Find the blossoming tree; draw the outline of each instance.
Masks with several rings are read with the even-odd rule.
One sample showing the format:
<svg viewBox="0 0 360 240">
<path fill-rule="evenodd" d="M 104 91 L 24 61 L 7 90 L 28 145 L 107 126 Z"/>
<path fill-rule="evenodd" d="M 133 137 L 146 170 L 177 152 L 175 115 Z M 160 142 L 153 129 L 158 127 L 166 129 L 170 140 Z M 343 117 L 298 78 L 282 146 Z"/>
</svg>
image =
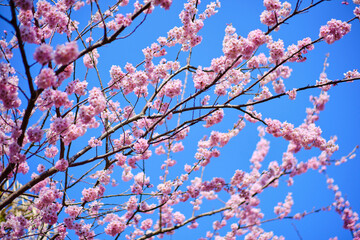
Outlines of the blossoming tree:
<svg viewBox="0 0 360 240">
<path fill-rule="evenodd" d="M 140 61 L 121 65 L 117 61 L 116 45 L 124 39 L 135 38 L 138 31 L 142 31 L 144 22 L 160 7 L 166 13 L 173 5 L 172 0 L 147 0 L 131 3 L 127 0 L 111 1 L 89 0 L 85 1 L 65 0 L 53 1 L 9 0 L 2 3 L 0 16 L 4 30 L 0 44 L 0 157 L 0 239 L 74 239 L 153 239 L 175 234 L 177 230 L 196 231 L 202 218 L 210 222 L 201 236 L 205 239 L 284 239 L 284 237 L 263 229 L 264 223 L 284 219 L 301 219 L 319 211 L 335 211 L 354 239 L 360 239 L 358 216 L 328 173 L 328 169 L 355 157 L 356 147 L 334 159 L 333 154 L 339 150 L 335 137 L 325 138 L 317 121 L 329 98 L 328 92 L 330 88 L 360 79 L 360 72 L 350 69 L 333 80 L 327 79 L 327 57 L 319 79 L 310 84 L 289 89 L 286 82 L 296 65 L 306 61 L 308 53 L 318 45 L 330 45 L 351 33 L 351 24 L 358 24 L 360 13 L 359 0 L 341 3 L 353 8 L 353 14 L 346 19 L 328 19 L 327 24 L 319 27 L 318 36 L 305 36 L 292 45 L 274 37 L 287 24 L 298 17 L 326 5 L 327 0 L 282 2 L 278 0 L 264 0 L 258 28 L 245 33 L 229 23 L 224 29 L 221 54 L 213 59 L 203 59 L 200 64 L 191 58 L 203 40 L 201 30 L 209 18 L 215 18 L 221 7 L 220 1 L 203 3 L 199 0 L 184 1 L 179 24 L 157 39 L 148 39 L 148 46 L 139 51 Z M 263 191 L 275 191 L 281 185 L 292 185 L 297 176 L 311 171 L 324 175 L 329 189 L 333 192 L 333 199 L 329 199 L 329 205 L 306 212 L 291 212 L 294 201 L 290 190 L 284 200 L 273 207 L 274 217 L 266 217 L 260 207 Z M 241 132 L 254 127 L 258 129 L 259 140 L 246 168 L 230 167 L 231 176 L 213 175 L 209 177 L 204 174 L 233 138 L 244 138 Z M 317 88 L 319 96 L 310 96 L 312 107 L 306 110 L 306 117 L 300 125 L 277 119 L 270 114 L 261 112 L 261 105 L 273 103 L 278 98 L 296 102 L 297 95 Z M 281 138 L 288 146 L 278 159 L 265 159 L 268 154 L 272 137 Z M 104 70 L 102 59 L 111 59 L 112 66 Z M 226 121 L 233 121 L 226 131 L 218 128 Z M 307 151 L 315 154 L 311 157 L 297 157 Z M 103 54 L 103 49 L 111 49 L 112 53 Z M 127 52 L 122 52 L 121 58 L 126 59 Z"/>
</svg>

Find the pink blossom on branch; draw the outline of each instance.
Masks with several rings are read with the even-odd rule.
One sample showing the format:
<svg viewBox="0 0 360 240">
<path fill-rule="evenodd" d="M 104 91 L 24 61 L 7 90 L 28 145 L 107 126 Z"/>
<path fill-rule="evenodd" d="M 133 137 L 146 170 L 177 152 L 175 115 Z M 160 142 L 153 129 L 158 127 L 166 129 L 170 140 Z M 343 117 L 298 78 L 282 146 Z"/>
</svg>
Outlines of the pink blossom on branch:
<svg viewBox="0 0 360 240">
<path fill-rule="evenodd" d="M 321 27 L 320 30 L 319 36 L 325 39 L 325 41 L 329 44 L 331 44 L 338 40 L 339 40 L 345 35 L 350 32 L 351 28 L 351 24 L 346 23 L 348 22 L 343 22 L 340 20 L 338 20 L 333 19 L 329 21 L 328 20 L 327 25 Z"/>
<path fill-rule="evenodd" d="M 75 60 L 78 56 L 79 54 L 78 47 L 76 42 L 67 42 L 66 44 L 57 46 L 56 51 L 55 49 L 54 59 L 57 64 L 60 64 L 65 65 L 70 63 Z"/>
<path fill-rule="evenodd" d="M 42 44 L 35 50 L 34 55 L 34 59 L 40 63 L 40 64 L 44 65 L 48 63 L 54 58 L 54 54 L 53 49 L 50 45 L 46 44 Z"/>
<path fill-rule="evenodd" d="M 60 171 L 65 171 L 68 167 L 68 161 L 64 159 L 61 159 L 57 161 L 55 165 L 55 168 Z"/>
<path fill-rule="evenodd" d="M 45 89 L 55 85 L 57 78 L 54 71 L 52 69 L 48 68 L 43 68 L 40 73 L 35 79 L 35 84 L 40 88 Z"/>
</svg>

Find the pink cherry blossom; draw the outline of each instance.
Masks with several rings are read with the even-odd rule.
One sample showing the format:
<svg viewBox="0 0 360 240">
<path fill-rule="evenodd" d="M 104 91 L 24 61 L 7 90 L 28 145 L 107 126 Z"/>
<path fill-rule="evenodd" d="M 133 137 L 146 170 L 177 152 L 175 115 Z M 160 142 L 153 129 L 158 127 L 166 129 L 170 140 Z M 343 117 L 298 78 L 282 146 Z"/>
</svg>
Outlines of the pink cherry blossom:
<svg viewBox="0 0 360 240">
<path fill-rule="evenodd" d="M 76 42 L 69 42 L 65 44 L 57 46 L 56 50 L 55 51 L 54 59 L 57 64 L 60 64 L 65 65 L 70 63 L 75 60 L 78 56 L 79 54 L 78 47 Z"/>
<path fill-rule="evenodd" d="M 68 164 L 69 165 L 67 160 L 63 159 L 61 159 L 57 161 L 55 165 L 55 168 L 60 171 L 64 171 L 68 168 Z"/>
<path fill-rule="evenodd" d="M 34 55 L 34 59 L 40 63 L 40 64 L 44 65 L 50 62 L 51 62 L 54 57 L 54 54 L 53 49 L 50 45 L 46 44 L 42 44 L 35 50 Z"/>
<path fill-rule="evenodd" d="M 40 73 L 35 79 L 35 84 L 40 88 L 45 89 L 55 85 L 57 78 L 53 69 L 47 68 L 43 68 Z"/>
<path fill-rule="evenodd" d="M 341 20 L 337 20 L 333 19 L 329 21 L 328 20 L 327 25 L 321 27 L 319 37 L 320 37 L 324 38 L 327 43 L 330 44 L 331 44 L 340 39 L 349 32 L 350 32 L 351 28 L 351 24 L 346 23 L 348 22 L 342 22 Z"/>
</svg>

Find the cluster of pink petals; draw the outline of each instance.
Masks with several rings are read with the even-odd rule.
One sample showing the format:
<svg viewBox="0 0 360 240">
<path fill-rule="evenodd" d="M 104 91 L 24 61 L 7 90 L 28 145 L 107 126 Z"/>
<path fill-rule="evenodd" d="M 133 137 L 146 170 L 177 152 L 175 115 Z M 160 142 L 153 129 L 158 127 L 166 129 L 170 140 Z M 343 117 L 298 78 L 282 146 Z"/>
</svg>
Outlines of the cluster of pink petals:
<svg viewBox="0 0 360 240">
<path fill-rule="evenodd" d="M 41 22 L 46 24 L 47 30 L 51 30 L 48 32 L 52 32 L 50 31 L 55 30 L 61 34 L 65 32 L 69 33 L 70 28 L 71 30 L 71 25 L 68 26 L 68 25 L 70 21 L 66 13 L 68 6 L 64 5 L 64 2 L 70 2 L 68 1 L 61 1 L 60 4 L 53 5 L 47 1 L 43 0 L 41 0 L 37 2 L 37 10 L 35 13 L 35 18 Z M 52 35 L 49 35 L 45 37 L 49 37 Z"/>
<path fill-rule="evenodd" d="M 93 188 L 83 189 L 82 194 L 83 198 L 81 200 L 84 202 L 88 202 L 93 201 L 97 199 L 102 196 L 105 190 L 104 186 L 103 185 L 99 185 L 99 186 Z"/>
<path fill-rule="evenodd" d="M 356 17 L 360 19 L 360 7 L 356 7 L 353 12 Z"/>
<path fill-rule="evenodd" d="M 22 9 L 23 10 L 31 10 L 31 9 L 33 6 L 33 1 L 31 0 L 15 0 L 14 2 L 16 6 Z"/>
<path fill-rule="evenodd" d="M 64 45 L 61 45 L 57 46 L 56 51 L 55 49 L 54 59 L 57 64 L 67 65 L 68 64 L 77 59 L 79 52 L 78 47 L 76 42 L 68 42 Z"/>
<path fill-rule="evenodd" d="M 18 97 L 18 84 L 19 80 L 18 80 L 17 76 L 13 75 L 15 73 L 15 69 L 10 66 L 10 64 L 4 63 L 0 63 L 0 100 L 2 100 L 4 108 L 8 109 L 12 108 L 16 108 L 20 106 L 21 102 L 21 101 Z"/>
<path fill-rule="evenodd" d="M 49 146 L 51 147 L 47 147 L 45 150 L 45 156 L 49 158 L 53 158 L 57 155 L 58 151 L 57 147 L 55 146 Z"/>
<path fill-rule="evenodd" d="M 182 51 L 187 51 L 191 48 L 201 43 L 203 37 L 197 35 L 204 25 L 203 20 L 208 17 L 213 16 L 216 12 L 215 8 L 221 5 L 218 3 L 213 3 L 209 4 L 204 12 L 198 15 L 197 15 L 198 11 L 197 6 L 198 2 L 194 0 L 191 0 L 184 4 L 184 9 L 179 16 L 183 26 L 179 27 L 175 27 L 168 32 L 168 38 L 167 36 L 168 41 L 166 41 L 166 38 L 159 38 L 159 43 L 170 47 L 176 44 L 182 44 Z M 200 17 L 196 20 L 196 16 Z"/>
<path fill-rule="evenodd" d="M 181 80 L 171 80 L 166 83 L 166 84 L 163 88 L 161 92 L 159 93 L 159 97 L 161 97 L 164 95 L 168 97 L 173 98 L 180 95 L 181 94 L 182 84 Z"/>
<path fill-rule="evenodd" d="M 210 84 L 212 79 L 210 78 L 209 74 L 203 71 L 201 67 L 199 67 L 196 71 L 196 72 L 193 77 L 194 85 L 195 88 L 198 89 L 203 89 L 209 84 Z"/>
<path fill-rule="evenodd" d="M 83 57 L 83 62 L 85 66 L 86 67 L 90 69 L 90 68 L 94 68 L 97 64 L 98 63 L 98 59 L 100 56 L 97 50 L 98 49 L 94 49 L 94 50 L 87 54 Z"/>
<path fill-rule="evenodd" d="M 224 113 L 223 109 L 218 109 L 209 116 L 205 117 L 204 119 L 206 122 L 207 123 L 203 126 L 207 128 L 213 126 L 215 124 L 219 123 L 223 120 L 224 114 Z"/>
<path fill-rule="evenodd" d="M 268 47 L 270 51 L 271 61 L 269 60 L 271 62 L 275 62 L 281 60 L 285 53 L 284 54 L 285 49 L 284 48 L 284 44 L 282 40 L 280 39 L 277 41 L 273 41 L 267 44 L 267 48 Z"/>
<path fill-rule="evenodd" d="M 86 124 L 90 123 L 93 119 L 93 117 L 101 113 L 106 107 L 106 100 L 102 92 L 99 88 L 94 87 L 93 89 L 89 91 L 89 96 L 88 100 L 90 105 L 88 106 L 82 106 L 80 109 L 80 117 L 82 121 L 82 123 Z"/>
<path fill-rule="evenodd" d="M 68 165 L 68 161 L 64 159 L 62 159 L 58 160 L 55 164 L 55 168 L 60 171 L 66 171 L 66 168 L 67 170 L 69 163 Z"/>
<path fill-rule="evenodd" d="M 40 73 L 35 79 L 35 84 L 40 88 L 45 89 L 54 86 L 57 80 L 57 78 L 53 69 L 49 68 L 43 68 Z"/>
<path fill-rule="evenodd" d="M 156 5 L 160 5 L 163 8 L 167 10 L 169 9 L 172 3 L 172 0 L 153 0 L 152 2 L 156 7 Z"/>
<path fill-rule="evenodd" d="M 103 146 L 102 145 L 102 141 L 98 139 L 94 138 L 96 137 L 90 137 L 92 138 L 88 141 L 88 145 L 91 147 Z"/>
<path fill-rule="evenodd" d="M 88 82 L 84 81 L 79 82 L 81 81 L 78 79 L 75 80 L 69 83 L 68 84 L 66 88 L 66 92 L 69 96 L 70 95 L 73 93 L 77 94 L 78 95 L 82 96 L 86 94 L 86 91 L 85 91 L 88 84 Z"/>
<path fill-rule="evenodd" d="M 312 43 L 311 39 L 308 37 L 301 40 L 299 40 L 297 44 L 298 45 L 293 44 L 287 47 L 286 57 L 288 57 L 290 62 L 302 62 L 306 61 L 307 58 L 302 55 L 305 54 L 309 51 L 313 50 L 314 49 L 314 45 Z"/>
<path fill-rule="evenodd" d="M 45 111 L 54 106 L 58 108 L 62 106 L 66 108 L 68 108 L 72 106 L 72 101 L 69 100 L 68 95 L 67 93 L 59 90 L 54 90 L 51 88 L 47 88 L 42 92 L 41 96 L 37 99 L 36 103 L 40 111 Z"/>
<path fill-rule="evenodd" d="M 30 142 L 40 142 L 43 136 L 44 132 L 40 127 L 36 127 L 34 128 L 29 128 L 27 131 L 27 135 Z"/>
<path fill-rule="evenodd" d="M 33 54 L 34 59 L 42 65 L 44 65 L 50 62 L 51 62 L 54 57 L 54 54 L 53 49 L 50 45 L 46 44 L 41 44 L 34 52 L 34 56 Z"/>
<path fill-rule="evenodd" d="M 114 220 L 110 222 L 105 229 L 105 233 L 113 237 L 114 237 L 119 234 L 123 231 L 125 230 L 126 226 L 125 222 L 122 220 Z"/>
<path fill-rule="evenodd" d="M 314 123 L 304 123 L 295 129 L 293 125 L 286 122 L 282 123 L 280 121 L 267 118 L 265 121 L 267 125 L 266 131 L 276 137 L 283 136 L 286 140 L 290 140 L 293 145 L 290 152 L 298 152 L 302 147 L 306 149 L 310 149 L 313 147 L 319 148 L 320 150 L 324 150 L 327 148 L 327 144 L 324 138 L 320 137 L 322 132 L 320 128 L 316 127 Z"/>
<path fill-rule="evenodd" d="M 351 24 L 346 23 L 348 22 L 343 22 L 340 20 L 333 19 L 329 21 L 328 20 L 327 25 L 321 27 L 320 30 L 319 37 L 320 37 L 324 38 L 327 43 L 331 44 L 340 39 L 345 35 L 350 32 L 351 28 Z"/>
<path fill-rule="evenodd" d="M 31 222 L 24 217 L 25 216 L 19 215 L 21 216 L 16 216 L 12 213 L 8 213 L 10 214 L 6 214 L 5 219 L 0 224 L 0 228 L 3 229 L 9 229 L 13 230 L 8 233 L 4 231 L 0 231 L 0 238 L 5 239 L 18 239 L 22 237 L 25 233 L 26 229 L 30 226 Z"/>
<path fill-rule="evenodd" d="M 140 138 L 140 140 L 139 138 L 135 144 L 134 143 L 134 148 L 137 153 L 142 153 L 146 151 L 149 146 L 148 141 L 146 139 L 142 138 Z"/>
<path fill-rule="evenodd" d="M 289 97 L 289 99 L 294 100 L 295 100 L 297 95 L 297 91 L 294 87 L 294 89 L 287 91 L 286 93 Z"/>
<path fill-rule="evenodd" d="M 293 198 L 292 200 L 292 195 L 291 193 L 287 193 L 289 194 L 287 195 L 284 203 L 280 203 L 280 201 L 277 206 L 274 207 L 274 211 L 276 215 L 278 215 L 281 219 L 285 217 L 289 214 L 294 203 Z"/>
<path fill-rule="evenodd" d="M 358 222 L 359 221 L 359 217 L 358 213 L 353 210 L 350 205 L 350 202 L 344 199 L 342 195 L 342 193 L 339 189 L 338 185 L 334 185 L 334 179 L 330 178 L 327 178 L 327 180 L 328 188 L 332 190 L 334 192 L 335 196 L 335 201 L 333 204 L 337 213 L 341 215 L 341 219 L 343 220 L 343 227 L 346 229 L 350 229 L 353 234 L 354 239 L 356 239 L 360 238 L 360 224 L 356 222 Z"/>
<path fill-rule="evenodd" d="M 345 78 L 347 79 L 356 78 L 360 78 L 360 74 L 357 69 L 352 70 L 354 71 L 349 71 L 345 73 L 344 74 Z"/>
<path fill-rule="evenodd" d="M 110 29 L 116 31 L 120 29 L 122 27 L 126 27 L 131 25 L 132 21 L 131 16 L 132 18 L 132 14 L 128 14 L 125 16 L 122 14 L 116 14 L 115 19 L 111 21 L 106 23 L 106 26 Z"/>
<path fill-rule="evenodd" d="M 260 21 L 264 24 L 268 26 L 273 26 L 279 23 L 285 18 L 289 16 L 291 12 L 291 4 L 287 2 L 283 2 L 282 5 L 279 0 L 265 0 L 263 1 L 265 8 L 266 6 L 266 10 L 264 10 L 260 16 Z"/>
</svg>

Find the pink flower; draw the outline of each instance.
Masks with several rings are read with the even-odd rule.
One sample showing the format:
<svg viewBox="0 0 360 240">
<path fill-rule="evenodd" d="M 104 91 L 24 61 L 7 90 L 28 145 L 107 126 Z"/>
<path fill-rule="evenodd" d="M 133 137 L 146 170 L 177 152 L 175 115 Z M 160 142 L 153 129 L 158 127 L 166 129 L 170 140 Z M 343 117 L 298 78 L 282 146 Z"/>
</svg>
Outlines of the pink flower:
<svg viewBox="0 0 360 240">
<path fill-rule="evenodd" d="M 285 93 L 289 96 L 289 97 L 291 100 L 295 100 L 296 98 L 297 92 L 295 88 L 292 90 L 290 90 Z"/>
<path fill-rule="evenodd" d="M 105 233 L 113 237 L 114 237 L 118 234 L 125 230 L 126 226 L 124 222 L 117 220 L 110 222 L 105 229 Z"/>
<path fill-rule="evenodd" d="M 66 92 L 61 91 L 57 90 L 53 90 L 52 97 L 53 102 L 56 108 L 63 106 L 67 108 L 71 107 L 72 105 L 72 104 L 68 98 L 68 96 Z"/>
<path fill-rule="evenodd" d="M 47 147 L 45 150 L 45 156 L 49 158 L 53 158 L 57 155 L 58 151 L 57 147 L 55 146 L 50 146 L 52 147 Z"/>
<path fill-rule="evenodd" d="M 37 171 L 40 173 L 44 172 L 46 168 L 45 167 L 44 165 L 40 164 L 37 166 Z"/>
<path fill-rule="evenodd" d="M 70 217 L 74 217 L 74 218 L 78 216 L 82 211 L 82 207 L 78 206 L 68 206 L 67 208 L 66 206 L 65 213 L 67 213 Z"/>
<path fill-rule="evenodd" d="M 45 89 L 54 86 L 57 80 L 57 78 L 53 69 L 49 68 L 43 68 L 40 73 L 35 79 L 35 84 L 40 88 Z"/>
<path fill-rule="evenodd" d="M 185 220 L 185 216 L 181 213 L 178 211 L 174 213 L 173 216 L 173 222 L 176 224 L 182 224 Z"/>
<path fill-rule="evenodd" d="M 337 20 L 333 19 L 329 21 L 328 20 L 327 25 L 321 27 L 320 30 L 319 37 L 320 37 L 324 38 L 327 43 L 331 44 L 340 39 L 345 35 L 350 32 L 351 26 L 352 25 L 345 22 L 340 21 L 342 20 Z"/>
<path fill-rule="evenodd" d="M 79 79 L 76 79 L 68 84 L 66 88 L 66 93 L 70 95 L 70 94 L 75 93 L 81 96 L 85 95 L 86 92 L 85 91 L 88 84 L 88 82 L 84 81 L 80 82 Z"/>
<path fill-rule="evenodd" d="M 354 71 L 349 71 L 345 73 L 344 72 L 344 77 L 347 79 L 356 78 L 360 78 L 360 74 L 357 69 L 352 70 Z"/>
<path fill-rule="evenodd" d="M 122 14 L 117 14 L 115 17 L 115 21 L 117 25 L 117 29 L 118 29 L 123 26 L 126 27 L 131 25 L 132 21 L 131 16 L 132 18 L 131 14 L 127 14 L 126 17 Z"/>
<path fill-rule="evenodd" d="M 115 156 L 116 161 L 117 159 L 116 165 L 121 166 L 123 166 L 126 162 L 126 156 L 121 153 L 116 153 Z"/>
<path fill-rule="evenodd" d="M 74 5 L 74 10 L 78 10 L 85 5 L 85 3 L 81 1 L 76 1 Z"/>
<path fill-rule="evenodd" d="M 83 189 L 82 193 L 83 197 L 81 200 L 84 202 L 88 202 L 93 201 L 97 199 L 98 199 L 99 195 L 99 191 L 98 187 L 94 188 Z"/>
<path fill-rule="evenodd" d="M 88 145 L 91 147 L 103 146 L 102 145 L 102 141 L 98 139 L 95 139 L 95 137 L 90 137 L 92 138 L 88 141 Z"/>
<path fill-rule="evenodd" d="M 103 94 L 99 88 L 94 87 L 93 89 L 89 91 L 89 98 L 88 100 L 91 106 L 94 107 L 95 111 L 95 115 L 100 114 L 106 107 L 106 100 Z"/>
<path fill-rule="evenodd" d="M 288 195 L 287 195 L 284 203 L 279 202 L 278 204 L 274 209 L 275 214 L 279 215 L 279 216 L 281 219 L 288 215 L 289 214 L 294 203 L 294 202 L 292 198 L 292 193 L 288 193 Z"/>
<path fill-rule="evenodd" d="M 274 41 L 270 43 L 267 44 L 267 48 L 268 47 L 270 51 L 270 55 L 273 61 L 274 62 L 281 59 L 284 55 L 284 44 L 282 40 L 280 38 L 278 41 Z"/>
<path fill-rule="evenodd" d="M 154 0 L 153 3 L 155 6 L 158 5 L 159 5 L 166 10 L 168 10 L 170 7 L 172 3 L 172 0 Z"/>
<path fill-rule="evenodd" d="M 266 8 L 268 11 L 279 10 L 281 8 L 281 4 L 279 0 L 264 0 L 263 3 Z"/>
<path fill-rule="evenodd" d="M 52 60 L 54 56 L 53 49 L 50 45 L 46 44 L 41 44 L 35 51 L 33 56 L 36 61 L 43 65 L 47 64 L 48 63 Z"/>
<path fill-rule="evenodd" d="M 179 152 L 184 150 L 184 146 L 183 146 L 182 142 L 177 142 L 179 143 L 175 143 L 172 147 L 171 150 L 174 152 Z"/>
<path fill-rule="evenodd" d="M 55 62 L 58 64 L 66 65 L 77 59 L 77 58 L 79 54 L 78 47 L 76 42 L 68 42 L 64 45 L 61 45 L 57 46 L 55 53 Z"/>
<path fill-rule="evenodd" d="M 267 118 L 266 117 L 265 121 L 267 125 L 266 130 L 269 133 L 276 137 L 279 137 L 283 135 L 282 131 L 281 130 L 282 125 L 280 121 L 275 119 L 275 120 Z"/>
<path fill-rule="evenodd" d="M 301 53 L 306 54 L 308 49 L 310 51 L 314 49 L 314 44 L 313 46 L 311 38 L 307 37 L 302 40 L 299 40 L 297 45 L 298 49 L 304 48 L 301 52 Z"/>
<path fill-rule="evenodd" d="M 23 10 L 31 10 L 31 9 L 33 6 L 33 1 L 31 0 L 14 0 L 14 2 L 16 6 L 21 8 Z"/>
<path fill-rule="evenodd" d="M 37 128 L 29 128 L 27 131 L 29 141 L 34 142 L 40 142 L 42 138 L 44 131 L 39 127 L 35 127 Z"/>
<path fill-rule="evenodd" d="M 20 163 L 18 167 L 18 172 L 24 174 L 24 175 L 28 173 L 29 169 L 29 167 L 26 161 L 25 161 L 21 163 Z"/>
<path fill-rule="evenodd" d="M 353 12 L 356 17 L 360 19 L 360 7 L 356 7 Z"/>
<path fill-rule="evenodd" d="M 64 80 L 70 77 L 74 70 L 74 68 L 73 64 L 71 64 L 67 66 L 62 72 L 58 74 L 58 79 L 57 86 L 59 86 L 63 80 Z"/>
<path fill-rule="evenodd" d="M 269 40 L 269 36 L 268 38 L 261 30 L 257 29 L 252 31 L 248 34 L 248 39 L 253 43 L 254 43 L 256 47 L 257 47 L 265 43 Z"/>
<path fill-rule="evenodd" d="M 155 149 L 155 153 L 158 155 L 165 154 L 166 153 L 164 147 L 161 145 Z"/>
<path fill-rule="evenodd" d="M 149 218 L 150 219 L 144 219 L 146 220 L 142 221 L 140 228 L 144 230 L 146 230 L 150 229 L 153 223 L 153 220 Z"/>
<path fill-rule="evenodd" d="M 146 151 L 149 146 L 148 141 L 146 139 L 142 138 L 141 138 L 134 144 L 134 148 L 137 154 L 138 153 L 142 153 Z"/>
<path fill-rule="evenodd" d="M 196 74 L 194 74 L 193 79 L 194 83 L 194 87 L 197 89 L 204 89 L 211 81 L 210 77 L 206 72 L 202 71 L 202 68 L 200 67 L 196 70 Z"/>
<path fill-rule="evenodd" d="M 90 68 L 94 68 L 97 64 L 98 63 L 98 59 L 100 56 L 97 50 L 98 49 L 94 49 L 94 50 L 87 54 L 83 57 L 83 62 L 86 67 L 90 69 Z"/>
<path fill-rule="evenodd" d="M 31 25 L 31 21 L 33 18 L 34 17 L 32 11 L 30 10 L 25 10 L 27 11 L 21 10 L 20 11 L 18 17 L 19 21 L 24 25 L 29 26 Z"/>
<path fill-rule="evenodd" d="M 65 171 L 68 167 L 68 161 L 64 159 L 62 159 L 58 160 L 55 164 L 55 168 L 60 171 Z"/>
<path fill-rule="evenodd" d="M 265 12 L 264 10 L 260 16 L 260 21 L 264 24 L 268 26 L 274 26 L 277 22 L 277 18 L 275 12 L 276 11 L 271 11 L 265 10 Z"/>
<path fill-rule="evenodd" d="M 172 98 L 181 94 L 181 90 L 182 84 L 181 80 L 172 80 L 168 82 L 167 82 L 165 86 L 164 87 L 164 92 L 165 96 Z"/>
<path fill-rule="evenodd" d="M 206 122 L 207 123 L 203 126 L 206 127 L 208 127 L 206 128 L 213 126 L 213 125 L 221 122 L 224 116 L 224 112 L 223 109 L 219 109 L 212 113 L 213 114 L 204 118 Z"/>
</svg>

